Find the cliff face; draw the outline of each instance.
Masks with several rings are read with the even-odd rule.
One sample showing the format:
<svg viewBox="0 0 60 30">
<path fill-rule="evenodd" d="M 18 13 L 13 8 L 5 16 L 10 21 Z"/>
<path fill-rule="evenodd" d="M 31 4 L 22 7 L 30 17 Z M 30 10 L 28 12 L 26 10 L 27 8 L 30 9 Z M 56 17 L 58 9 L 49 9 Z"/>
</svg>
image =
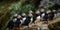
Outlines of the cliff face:
<svg viewBox="0 0 60 30">
<path fill-rule="evenodd" d="M 59 22 L 49 25 L 49 29 L 52 30 L 60 30 L 60 22 Z"/>
</svg>

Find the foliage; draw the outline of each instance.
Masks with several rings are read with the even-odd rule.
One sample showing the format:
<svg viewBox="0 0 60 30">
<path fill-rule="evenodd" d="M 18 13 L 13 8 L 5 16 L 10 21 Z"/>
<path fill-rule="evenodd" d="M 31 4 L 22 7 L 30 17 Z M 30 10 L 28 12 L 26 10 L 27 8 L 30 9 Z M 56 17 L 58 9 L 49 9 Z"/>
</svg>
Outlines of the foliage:
<svg viewBox="0 0 60 30">
<path fill-rule="evenodd" d="M 21 2 L 15 2 L 17 3 L 12 3 L 10 7 L 8 8 L 9 12 L 8 11 L 10 18 L 10 20 L 8 18 L 8 20 L 3 29 L 4 30 L 6 30 L 8 23 L 9 22 L 12 18 L 15 13 L 20 14 L 24 12 L 25 13 L 29 13 L 27 12 L 33 8 L 35 7 L 30 4 L 27 4 L 23 6 L 22 6 Z"/>
<path fill-rule="evenodd" d="M 47 9 L 51 9 L 51 10 L 56 8 L 54 6 L 55 4 L 51 2 L 51 3 L 48 4 Z"/>
<path fill-rule="evenodd" d="M 22 12 L 26 13 L 30 10 L 32 9 L 30 8 L 35 8 L 30 4 L 29 4 L 22 6 L 21 2 L 16 2 L 18 3 L 13 4 L 9 7 L 10 13 L 11 15 L 16 14 L 14 13 L 21 14 Z"/>
</svg>

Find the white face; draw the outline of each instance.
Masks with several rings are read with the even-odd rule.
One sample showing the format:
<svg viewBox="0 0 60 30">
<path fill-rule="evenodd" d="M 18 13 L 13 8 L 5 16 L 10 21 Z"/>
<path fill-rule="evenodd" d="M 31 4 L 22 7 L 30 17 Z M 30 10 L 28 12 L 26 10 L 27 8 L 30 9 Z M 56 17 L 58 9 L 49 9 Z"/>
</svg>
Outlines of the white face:
<svg viewBox="0 0 60 30">
<path fill-rule="evenodd" d="M 33 15 L 32 14 L 28 14 L 28 16 L 32 17 Z"/>
<path fill-rule="evenodd" d="M 37 9 L 36 14 L 39 14 L 41 12 L 38 10 Z"/>
<path fill-rule="evenodd" d="M 21 14 L 20 16 L 19 14 L 17 18 L 21 18 Z"/>
<path fill-rule="evenodd" d="M 33 13 L 34 12 L 30 10 L 29 13 Z"/>
<path fill-rule="evenodd" d="M 16 16 L 18 16 L 18 14 L 13 15 Z"/>
<path fill-rule="evenodd" d="M 24 13 L 22 13 L 22 16 L 26 16 L 26 14 Z"/>
<path fill-rule="evenodd" d="M 44 9 L 41 9 L 41 12 L 44 12 Z"/>
<path fill-rule="evenodd" d="M 50 13 L 52 11 L 48 10 L 47 13 Z"/>
</svg>

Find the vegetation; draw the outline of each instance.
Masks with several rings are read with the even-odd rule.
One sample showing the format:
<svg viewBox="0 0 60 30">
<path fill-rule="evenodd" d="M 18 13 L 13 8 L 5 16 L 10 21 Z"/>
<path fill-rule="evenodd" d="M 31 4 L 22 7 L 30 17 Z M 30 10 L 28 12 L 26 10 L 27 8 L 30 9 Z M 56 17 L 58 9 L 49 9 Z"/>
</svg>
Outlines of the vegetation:
<svg viewBox="0 0 60 30">
<path fill-rule="evenodd" d="M 35 4 L 39 1 L 40 2 L 39 0 L 37 0 L 37 1 L 36 0 L 33 0 L 33 1 L 31 0 L 31 2 L 30 1 L 27 1 L 27 2 L 25 0 L 18 0 L 16 1 L 16 0 L 10 0 L 9 1 L 7 0 L 5 1 L 5 0 L 1 0 L 2 2 L 0 3 L 1 5 L 0 5 L 0 24 L 2 24 L 4 26 L 6 22 L 10 19 L 10 17 L 12 17 L 14 13 L 15 14 L 15 13 L 21 14 L 23 12 L 27 13 L 28 11 L 32 9 L 36 10 Z M 27 2 L 29 2 L 28 4 Z M 35 1 L 36 1 L 36 2 Z M 32 4 L 33 3 L 33 4 Z"/>
<path fill-rule="evenodd" d="M 16 12 L 18 14 L 21 14 L 22 12 L 27 13 L 29 10 L 31 10 L 31 9 L 37 9 L 33 5 L 30 4 L 25 4 L 22 2 L 21 1 L 18 1 L 18 2 L 8 2 L 8 3 L 7 2 L 2 2 L 0 3 L 1 5 L 0 6 L 1 9 L 0 10 L 1 12 L 0 12 L 0 24 L 2 24 L 3 25 L 4 30 L 5 30 L 8 24 L 7 24 L 11 19 Z M 24 4 L 24 5 L 23 5 Z"/>
<path fill-rule="evenodd" d="M 20 14 L 24 12 L 24 13 L 29 14 L 27 12 L 32 9 L 35 11 L 38 7 L 40 5 L 40 1 L 42 0 L 31 0 L 27 1 L 23 0 L 1 0 L 0 7 L 0 24 L 2 24 L 5 29 L 7 25 L 7 22 L 8 24 L 9 20 L 11 20 L 11 19 L 15 13 Z M 52 3 L 53 4 L 50 3 L 47 7 L 47 9 L 56 9 L 55 6 L 57 7 L 56 4 Z M 28 2 L 28 3 L 27 4 L 27 2 Z"/>
</svg>

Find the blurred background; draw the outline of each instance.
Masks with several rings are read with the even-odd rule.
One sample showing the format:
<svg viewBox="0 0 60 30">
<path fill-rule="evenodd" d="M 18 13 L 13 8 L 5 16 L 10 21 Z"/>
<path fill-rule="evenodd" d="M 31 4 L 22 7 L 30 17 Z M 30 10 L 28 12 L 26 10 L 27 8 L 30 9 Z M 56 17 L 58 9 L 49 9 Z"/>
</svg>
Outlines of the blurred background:
<svg viewBox="0 0 60 30">
<path fill-rule="evenodd" d="M 53 9 L 57 10 L 60 9 L 60 0 L 0 0 L 0 25 L 1 23 L 2 27 L 5 27 L 7 23 L 12 17 L 15 13 L 20 14 L 23 12 L 27 14 L 28 14 L 28 11 L 32 9 L 35 11 L 39 8 L 43 7 L 44 8 L 49 9 Z M 59 28 L 60 28 L 60 25 L 59 27 L 60 24 L 59 25 L 60 22 L 57 23 L 55 23 L 51 25 L 49 25 L 50 27 L 53 26 L 55 27 L 49 28 L 52 30 L 57 30 L 56 28 L 58 27 L 56 26 L 59 26 L 58 30 Z"/>
</svg>

